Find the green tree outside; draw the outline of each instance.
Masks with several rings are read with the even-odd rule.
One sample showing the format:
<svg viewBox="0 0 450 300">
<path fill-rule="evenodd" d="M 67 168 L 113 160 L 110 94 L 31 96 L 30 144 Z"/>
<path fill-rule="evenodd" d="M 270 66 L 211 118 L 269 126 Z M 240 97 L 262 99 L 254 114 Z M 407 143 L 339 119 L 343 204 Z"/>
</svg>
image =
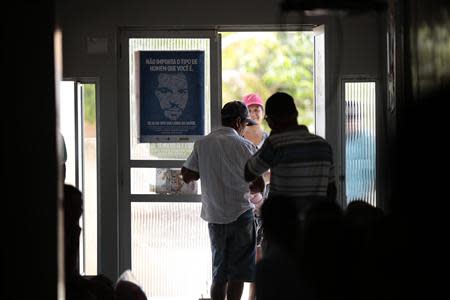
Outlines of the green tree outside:
<svg viewBox="0 0 450 300">
<path fill-rule="evenodd" d="M 286 92 L 294 97 L 299 114 L 299 123 L 304 124 L 313 130 L 314 122 L 314 87 L 313 78 L 314 56 L 313 34 L 308 32 L 223 32 L 222 37 L 222 94 L 223 104 L 230 101 L 240 99 L 246 94 L 253 92 L 258 93 L 264 101 L 271 95 L 278 91 Z M 269 130 L 266 124 L 263 124 L 266 130 Z"/>
<path fill-rule="evenodd" d="M 95 124 L 96 120 L 96 116 L 95 97 L 95 84 L 83 84 L 84 92 L 84 104 L 85 122 L 92 124 Z"/>
</svg>

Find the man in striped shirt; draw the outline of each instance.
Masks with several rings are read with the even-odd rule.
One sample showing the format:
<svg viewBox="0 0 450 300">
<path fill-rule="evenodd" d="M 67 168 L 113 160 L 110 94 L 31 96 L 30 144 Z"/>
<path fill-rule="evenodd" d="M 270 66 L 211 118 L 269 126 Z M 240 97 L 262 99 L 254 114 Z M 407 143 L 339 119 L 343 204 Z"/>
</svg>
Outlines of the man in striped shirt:
<svg viewBox="0 0 450 300">
<path fill-rule="evenodd" d="M 322 138 L 309 132 L 306 126 L 297 124 L 298 112 L 292 97 L 285 93 L 278 92 L 269 97 L 266 103 L 266 119 L 272 131 L 261 148 L 247 162 L 245 168 L 245 177 L 247 181 L 252 181 L 270 168 L 271 174 L 269 197 L 278 196 L 294 198 L 300 211 L 313 201 L 327 200 L 336 201 L 336 190 L 332 149 L 328 142 Z"/>
</svg>

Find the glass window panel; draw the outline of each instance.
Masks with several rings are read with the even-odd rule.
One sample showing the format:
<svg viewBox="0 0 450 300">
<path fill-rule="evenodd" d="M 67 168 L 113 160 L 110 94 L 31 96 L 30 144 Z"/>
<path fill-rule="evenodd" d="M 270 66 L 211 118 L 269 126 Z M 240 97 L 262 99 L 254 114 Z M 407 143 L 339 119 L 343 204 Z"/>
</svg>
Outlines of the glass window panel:
<svg viewBox="0 0 450 300">
<path fill-rule="evenodd" d="M 162 143 L 139 143 L 138 132 L 138 112 L 137 114 L 138 103 L 136 87 L 135 52 L 143 50 L 198 50 L 205 51 L 204 63 L 205 69 L 204 95 L 205 117 L 205 133 L 210 133 L 210 46 L 209 39 L 205 38 L 133 38 L 129 40 L 129 76 L 130 80 L 129 84 L 130 92 L 130 159 L 135 160 L 171 160 L 176 159 L 185 160 L 192 150 L 193 143 L 172 143 L 168 144 Z"/>
<path fill-rule="evenodd" d="M 376 91 L 376 86 L 375 82 L 345 82 L 345 152 L 346 192 L 347 203 L 356 200 L 363 200 L 375 206 L 376 204 L 376 188 L 375 184 L 376 172 L 376 130 L 375 123 L 376 111 L 375 107 Z"/>
<path fill-rule="evenodd" d="M 202 297 L 209 298 L 209 289 L 211 282 L 211 251 L 207 223 L 200 218 L 201 203 L 131 203 L 132 247 L 132 271 L 138 281 L 142 286 L 149 299 L 198 299 Z"/>
<path fill-rule="evenodd" d="M 67 156 L 66 167 L 66 174 L 65 183 L 75 186 L 77 182 L 76 179 L 76 143 L 75 128 L 76 124 L 75 119 L 75 81 L 60 81 L 60 99 L 61 99 L 59 108 L 60 120 L 60 131 L 63 136 L 66 147 Z"/>
<path fill-rule="evenodd" d="M 88 275 L 93 275 L 97 274 L 97 152 L 96 121 L 96 99 L 95 84 L 87 84 L 71 81 L 61 81 L 60 129 L 65 141 L 67 153 L 66 170 L 66 176 L 65 183 L 75 186 L 83 192 L 84 204 L 84 211 L 79 223 L 82 229 L 80 239 L 80 273 Z"/>
<path fill-rule="evenodd" d="M 131 168 L 131 194 L 163 194 L 167 195 L 182 194 L 200 194 L 200 181 L 194 181 L 188 184 L 184 183 L 181 178 L 181 168 Z"/>
<path fill-rule="evenodd" d="M 96 121 L 96 97 L 95 84 L 83 84 L 82 94 L 83 104 L 83 145 L 84 181 L 84 203 L 83 226 L 84 258 L 84 273 L 87 275 L 97 275 L 97 150 Z"/>
</svg>

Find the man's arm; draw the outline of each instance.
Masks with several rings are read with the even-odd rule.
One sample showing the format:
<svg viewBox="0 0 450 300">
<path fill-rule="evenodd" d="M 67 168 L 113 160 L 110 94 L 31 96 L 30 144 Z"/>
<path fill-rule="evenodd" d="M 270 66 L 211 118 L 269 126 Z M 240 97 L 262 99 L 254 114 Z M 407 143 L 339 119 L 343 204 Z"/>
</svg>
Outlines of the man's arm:
<svg viewBox="0 0 450 300">
<path fill-rule="evenodd" d="M 264 192 L 265 184 L 264 180 L 262 176 L 260 176 L 258 177 L 250 183 L 249 188 L 252 194 L 253 193 L 262 193 Z"/>
<path fill-rule="evenodd" d="M 248 166 L 248 162 L 247 162 L 244 169 L 244 177 L 247 182 L 251 182 L 255 180 L 257 177 L 257 175 L 255 175 L 250 171 Z"/>
<path fill-rule="evenodd" d="M 198 172 L 188 169 L 184 167 L 182 167 L 181 172 L 182 177 L 184 182 L 186 183 L 190 183 L 190 182 L 198 180 L 200 178 L 200 174 Z"/>
<path fill-rule="evenodd" d="M 271 141 L 266 139 L 262 147 L 251 157 L 247 160 L 244 170 L 244 177 L 247 182 L 255 181 L 254 180 L 263 174 L 273 166 L 274 151 Z"/>
</svg>

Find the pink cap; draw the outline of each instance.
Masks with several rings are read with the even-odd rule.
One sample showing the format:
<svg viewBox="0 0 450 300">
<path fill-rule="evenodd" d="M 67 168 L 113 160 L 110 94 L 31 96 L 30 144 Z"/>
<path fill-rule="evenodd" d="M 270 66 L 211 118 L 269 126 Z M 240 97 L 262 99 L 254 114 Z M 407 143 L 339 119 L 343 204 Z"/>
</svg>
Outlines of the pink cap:
<svg viewBox="0 0 450 300">
<path fill-rule="evenodd" d="M 243 98 L 243 101 L 246 105 L 248 107 L 251 105 L 259 105 L 262 107 L 263 107 L 263 103 L 262 100 L 259 95 L 255 94 L 256 93 L 252 93 L 247 95 L 246 94 Z"/>
</svg>

